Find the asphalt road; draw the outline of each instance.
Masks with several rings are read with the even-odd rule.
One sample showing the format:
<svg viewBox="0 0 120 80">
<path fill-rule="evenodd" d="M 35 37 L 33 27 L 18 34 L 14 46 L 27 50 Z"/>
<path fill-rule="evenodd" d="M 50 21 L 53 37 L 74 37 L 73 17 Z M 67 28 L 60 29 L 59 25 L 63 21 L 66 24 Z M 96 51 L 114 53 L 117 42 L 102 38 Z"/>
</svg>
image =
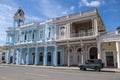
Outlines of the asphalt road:
<svg viewBox="0 0 120 80">
<path fill-rule="evenodd" d="M 120 73 L 110 72 L 101 72 L 87 71 L 71 70 L 59 69 L 55 69 L 41 68 L 35 67 L 37 68 L 33 67 L 19 67 L 15 66 L 17 67 L 13 66 L 0 66 L 0 80 L 120 80 Z"/>
</svg>

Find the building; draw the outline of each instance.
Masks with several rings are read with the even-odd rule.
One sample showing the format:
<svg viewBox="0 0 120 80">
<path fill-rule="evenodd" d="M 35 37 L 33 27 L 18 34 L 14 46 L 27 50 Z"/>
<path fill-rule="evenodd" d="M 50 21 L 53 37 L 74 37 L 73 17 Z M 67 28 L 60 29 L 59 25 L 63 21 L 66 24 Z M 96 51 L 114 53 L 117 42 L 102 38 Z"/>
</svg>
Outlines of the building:
<svg viewBox="0 0 120 80">
<path fill-rule="evenodd" d="M 7 50 L 0 50 L 0 63 L 6 63 Z"/>
<path fill-rule="evenodd" d="M 119 40 L 120 35 L 116 29 L 115 34 L 113 33 L 106 32 L 105 29 L 104 23 L 103 23 L 101 18 L 98 13 L 97 9 L 93 9 L 77 13 L 64 16 L 51 19 L 40 22 L 25 24 L 20 25 L 22 21 L 24 23 L 25 18 L 24 17 L 24 13 L 22 9 L 18 9 L 18 10 L 14 16 L 14 23 L 16 22 L 17 22 L 19 27 L 15 27 L 15 23 L 13 27 L 9 28 L 6 30 L 7 34 L 6 46 L 9 48 L 7 56 L 7 63 L 19 64 L 28 65 L 41 65 L 45 66 L 49 65 L 54 66 L 61 66 L 65 65 L 70 66 L 77 66 L 80 64 L 85 62 L 85 60 L 90 59 L 102 59 L 105 65 L 105 67 L 115 67 L 120 68 L 120 47 L 119 49 L 120 43 L 119 44 L 120 38 Z M 21 10 L 22 14 L 22 19 L 20 15 L 18 18 L 18 15 Z"/>
</svg>

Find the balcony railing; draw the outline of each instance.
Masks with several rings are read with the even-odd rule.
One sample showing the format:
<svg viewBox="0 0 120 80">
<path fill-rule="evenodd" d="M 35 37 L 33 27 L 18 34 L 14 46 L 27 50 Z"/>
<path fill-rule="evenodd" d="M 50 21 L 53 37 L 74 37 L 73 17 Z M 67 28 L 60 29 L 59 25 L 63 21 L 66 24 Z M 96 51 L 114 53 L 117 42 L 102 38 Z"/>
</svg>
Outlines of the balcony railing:
<svg viewBox="0 0 120 80">
<path fill-rule="evenodd" d="M 103 41 L 101 40 L 106 41 L 111 41 L 120 40 L 120 33 L 116 30 L 112 30 L 114 31 L 110 31 L 105 33 L 101 35 L 100 36 L 100 40 Z"/>
<path fill-rule="evenodd" d="M 94 36 L 94 32 L 82 32 L 80 33 L 76 33 L 66 34 L 63 36 L 59 36 L 61 35 L 56 36 L 56 40 L 62 40 L 75 38 L 83 37 Z"/>
</svg>

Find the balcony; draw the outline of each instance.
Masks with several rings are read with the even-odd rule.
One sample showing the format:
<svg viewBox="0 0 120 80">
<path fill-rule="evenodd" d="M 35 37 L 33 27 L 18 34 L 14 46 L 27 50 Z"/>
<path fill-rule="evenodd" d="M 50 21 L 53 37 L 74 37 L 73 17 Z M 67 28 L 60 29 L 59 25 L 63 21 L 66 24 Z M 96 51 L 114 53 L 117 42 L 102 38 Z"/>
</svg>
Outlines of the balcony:
<svg viewBox="0 0 120 80">
<path fill-rule="evenodd" d="M 56 40 L 68 40 L 69 38 L 69 40 L 82 38 L 91 38 L 96 36 L 94 34 L 96 33 L 92 31 L 90 32 L 86 32 L 78 33 L 67 34 L 64 36 L 60 36 L 59 34 L 56 38 Z"/>
<path fill-rule="evenodd" d="M 116 30 L 112 30 L 114 31 L 110 31 L 105 33 L 100 34 L 100 36 L 99 40 L 102 42 L 117 41 L 120 41 L 120 33 Z"/>
</svg>

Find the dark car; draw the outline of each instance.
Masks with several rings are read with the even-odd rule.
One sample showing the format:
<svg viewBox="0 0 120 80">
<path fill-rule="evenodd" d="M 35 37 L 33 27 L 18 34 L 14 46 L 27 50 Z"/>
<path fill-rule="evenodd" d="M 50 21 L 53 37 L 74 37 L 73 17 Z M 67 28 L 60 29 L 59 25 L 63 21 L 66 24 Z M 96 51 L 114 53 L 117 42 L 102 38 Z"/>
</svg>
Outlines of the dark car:
<svg viewBox="0 0 120 80">
<path fill-rule="evenodd" d="M 83 64 L 79 65 L 80 70 L 86 70 L 87 68 L 92 69 L 94 69 L 96 71 L 101 71 L 102 67 L 103 69 L 103 64 L 101 59 L 90 59 L 86 61 L 85 64 Z"/>
</svg>

